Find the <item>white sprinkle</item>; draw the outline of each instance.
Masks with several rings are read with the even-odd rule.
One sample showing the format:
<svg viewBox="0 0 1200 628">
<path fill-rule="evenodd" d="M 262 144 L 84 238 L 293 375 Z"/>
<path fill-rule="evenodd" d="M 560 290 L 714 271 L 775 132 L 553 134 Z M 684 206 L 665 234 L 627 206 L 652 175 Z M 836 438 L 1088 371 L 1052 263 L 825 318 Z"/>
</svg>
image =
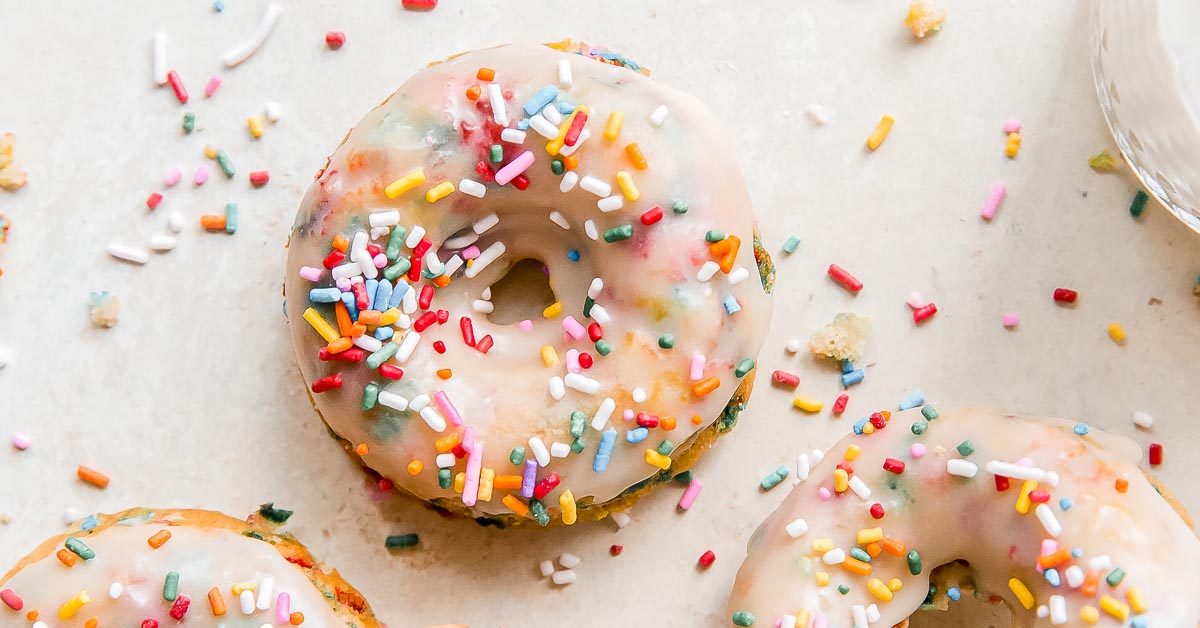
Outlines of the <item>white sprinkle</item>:
<svg viewBox="0 0 1200 628">
<path fill-rule="evenodd" d="M 866 611 L 868 623 L 873 623 L 878 622 L 881 616 L 877 604 L 871 604 L 866 607 Z"/>
<path fill-rule="evenodd" d="M 459 181 L 458 189 L 463 193 L 476 198 L 483 198 L 486 192 L 486 188 L 484 184 L 473 180 L 465 178 Z"/>
<path fill-rule="evenodd" d="M 437 277 L 444 274 L 445 264 L 441 262 L 436 249 L 431 247 L 426 253 L 423 259 L 423 266 L 432 276 Z"/>
<path fill-rule="evenodd" d="M 587 219 L 584 224 L 585 235 L 593 241 L 598 240 L 599 236 L 598 230 L 594 221 L 590 219 Z"/>
<path fill-rule="evenodd" d="M 388 391 L 380 391 L 378 395 L 377 402 L 381 405 L 400 411 L 405 411 L 408 407 L 408 400 L 404 397 L 398 394 Z"/>
<path fill-rule="evenodd" d="M 409 288 L 405 293 L 401 300 L 401 311 L 405 314 L 412 314 L 418 309 L 417 290 Z"/>
<path fill-rule="evenodd" d="M 854 475 L 849 480 L 849 488 L 859 497 L 864 500 L 868 500 L 871 496 L 872 493 L 870 489 L 859 475 Z"/>
<path fill-rule="evenodd" d="M 810 463 L 813 465 L 819 464 L 823 460 L 824 456 L 824 452 L 819 449 L 813 449 L 809 455 L 810 459 Z"/>
<path fill-rule="evenodd" d="M 854 628 L 868 628 L 869 624 L 866 613 L 865 607 L 862 605 L 852 605 L 852 615 Z"/>
<path fill-rule="evenodd" d="M 268 120 L 273 123 L 278 122 L 282 116 L 281 106 L 277 102 L 269 101 L 265 105 L 265 115 Z"/>
<path fill-rule="evenodd" d="M 971 478 L 975 477 L 978 471 L 977 465 L 969 461 L 961 459 L 949 459 L 947 463 L 946 467 L 949 474 L 961 477 Z"/>
<path fill-rule="evenodd" d="M 357 277 L 362 275 L 362 268 L 359 263 L 352 262 L 348 262 L 332 268 L 331 275 L 334 280 L 349 279 L 353 277 Z"/>
<path fill-rule="evenodd" d="M 564 553 L 558 557 L 559 565 L 567 569 L 572 569 L 582 562 L 579 557 L 569 553 Z"/>
<path fill-rule="evenodd" d="M 410 410 L 418 412 L 422 410 L 431 403 L 432 400 L 430 396 L 422 393 L 413 398 L 409 405 Z"/>
<path fill-rule="evenodd" d="M 707 282 L 713 277 L 720 268 L 719 263 L 710 260 L 703 263 L 697 273 L 697 279 L 702 282 Z"/>
<path fill-rule="evenodd" d="M 274 577 L 264 577 L 258 588 L 258 595 L 256 607 L 259 610 L 266 610 L 270 608 L 274 591 Z"/>
<path fill-rule="evenodd" d="M 526 132 L 515 128 L 505 128 L 501 133 L 501 139 L 502 141 L 514 144 L 523 144 L 526 139 Z"/>
<path fill-rule="evenodd" d="M 426 234 L 426 229 L 420 225 L 414 225 L 405 238 L 405 246 L 411 249 L 415 248 Z"/>
<path fill-rule="evenodd" d="M 1046 531 L 1052 537 L 1057 537 L 1062 531 L 1062 527 L 1052 510 L 1047 504 L 1043 503 L 1038 505 L 1035 511 L 1036 515 Z"/>
<path fill-rule="evenodd" d="M 550 454 L 541 438 L 537 436 L 533 436 L 528 441 L 529 446 L 539 466 L 544 467 L 550 462 Z"/>
<path fill-rule="evenodd" d="M 508 122 L 508 118 L 503 93 L 501 87 L 498 83 L 489 83 L 487 86 L 487 91 L 492 108 L 494 121 L 501 126 L 507 126 Z"/>
<path fill-rule="evenodd" d="M 1147 413 L 1139 410 L 1134 412 L 1133 419 L 1134 424 L 1139 427 L 1145 429 L 1151 429 L 1154 424 L 1154 417 Z"/>
<path fill-rule="evenodd" d="M 579 181 L 580 188 L 602 198 L 610 196 L 612 189 L 611 184 L 590 175 L 585 175 Z"/>
<path fill-rule="evenodd" d="M 363 334 L 353 340 L 354 345 L 370 353 L 380 350 L 383 346 L 381 341 L 372 336 Z"/>
<path fill-rule="evenodd" d="M 604 325 L 611 321 L 611 317 L 605 308 L 599 304 L 594 304 L 591 310 L 591 316 L 593 320 L 602 325 Z"/>
<path fill-rule="evenodd" d="M 556 103 L 550 103 L 545 106 L 541 112 L 542 116 L 551 123 L 556 126 L 561 125 L 565 120 L 564 116 L 558 111 Z"/>
<path fill-rule="evenodd" d="M 1101 555 L 1089 560 L 1088 563 L 1089 569 L 1093 571 L 1107 571 L 1111 569 L 1112 565 L 1111 558 L 1107 555 Z"/>
<path fill-rule="evenodd" d="M 182 232 L 184 225 L 184 218 L 181 212 L 177 211 L 172 211 L 167 217 L 167 227 L 173 232 L 178 233 Z"/>
<path fill-rule="evenodd" d="M 1000 475 L 1011 479 L 1030 480 L 1041 482 L 1046 479 L 1046 471 L 1036 467 L 1019 465 L 995 460 L 986 463 L 985 468 L 988 472 L 996 475 Z"/>
<path fill-rule="evenodd" d="M 566 458 L 570 453 L 570 446 L 568 443 L 560 442 L 553 442 L 550 448 L 550 453 L 553 458 Z"/>
<path fill-rule="evenodd" d="M 836 548 L 824 553 L 822 557 L 822 562 L 827 565 L 839 565 L 845 562 L 846 555 L 844 550 L 840 548 Z"/>
<path fill-rule="evenodd" d="M 369 225 L 372 227 L 390 227 L 399 223 L 400 215 L 398 210 L 391 210 L 389 211 L 374 212 L 369 215 Z"/>
<path fill-rule="evenodd" d="M 569 156 L 579 149 L 591 136 L 591 134 L 589 130 L 585 128 L 580 134 L 575 144 L 571 146 L 564 145 L 559 152 L 559 156 Z"/>
<path fill-rule="evenodd" d="M 401 314 L 394 326 L 402 330 L 407 330 L 411 328 L 412 324 L 412 318 L 407 314 Z"/>
<path fill-rule="evenodd" d="M 906 301 L 908 306 L 913 309 L 919 309 L 927 304 L 926 300 L 918 292 L 911 292 Z"/>
<path fill-rule="evenodd" d="M 168 83 L 167 44 L 167 35 L 162 32 L 155 32 L 153 36 L 153 83 L 160 86 Z"/>
<path fill-rule="evenodd" d="M 566 59 L 560 59 L 558 62 L 558 83 L 561 89 L 569 89 L 572 85 L 573 82 L 570 61 Z"/>
<path fill-rule="evenodd" d="M 623 196 L 619 194 L 606 197 L 601 199 L 597 202 L 597 206 L 601 211 L 606 213 L 618 210 L 623 207 Z"/>
<path fill-rule="evenodd" d="M 738 267 L 729 274 L 727 276 L 728 285 L 735 285 L 747 279 L 750 275 L 749 270 L 744 267 Z"/>
<path fill-rule="evenodd" d="M 112 257 L 135 264 L 141 265 L 146 263 L 149 259 L 149 252 L 144 249 L 130 246 L 115 242 L 110 242 L 107 247 L 107 251 Z"/>
<path fill-rule="evenodd" d="M 405 333 L 402 338 L 398 350 L 394 357 L 399 363 L 403 364 L 411 357 L 420 341 L 421 337 L 419 332 L 410 330 Z"/>
<path fill-rule="evenodd" d="M 68 526 L 81 519 L 86 515 L 83 512 L 77 508 L 73 507 L 67 507 L 63 513 L 63 523 Z"/>
<path fill-rule="evenodd" d="M 668 107 L 664 104 L 655 109 L 649 116 L 648 119 L 649 123 L 656 128 L 661 126 L 669 115 Z"/>
<path fill-rule="evenodd" d="M 451 276 L 461 268 L 464 264 L 462 257 L 456 253 L 444 264 L 444 276 Z"/>
<path fill-rule="evenodd" d="M 604 283 L 602 279 L 598 277 L 594 277 L 590 283 L 586 295 L 594 300 L 599 298 L 604 287 Z"/>
<path fill-rule="evenodd" d="M 605 398 L 601 403 L 591 421 L 591 426 L 594 430 L 599 431 L 603 430 L 615 409 L 616 405 L 612 398 Z"/>
<path fill-rule="evenodd" d="M 1062 625 L 1067 623 L 1067 615 L 1065 599 L 1062 595 L 1052 595 L 1049 600 L 1050 621 L 1054 625 Z"/>
<path fill-rule="evenodd" d="M 32 628 L 49 628 L 48 624 L 45 623 L 47 622 L 41 621 L 36 621 L 32 626 Z"/>
<path fill-rule="evenodd" d="M 610 512 L 610 516 L 618 528 L 624 528 L 631 522 L 631 518 L 627 513 L 619 511 Z"/>
<path fill-rule="evenodd" d="M 561 193 L 566 193 L 570 191 L 575 187 L 579 180 L 578 174 L 573 171 L 568 171 L 561 177 L 559 188 Z"/>
<path fill-rule="evenodd" d="M 644 403 L 647 398 L 647 394 L 645 390 L 639 387 L 635 387 L 632 392 L 632 400 L 636 403 Z"/>
<path fill-rule="evenodd" d="M 108 590 L 108 594 L 110 599 L 116 600 L 120 598 L 123 592 L 123 585 L 119 582 L 112 582 Z"/>
<path fill-rule="evenodd" d="M 278 4 L 271 4 L 250 39 L 226 54 L 222 59 L 227 67 L 235 67 L 253 55 L 263 44 L 271 32 L 282 10 Z"/>
<path fill-rule="evenodd" d="M 177 243 L 177 239 L 173 236 L 163 234 L 164 235 L 153 235 L 149 241 L 149 248 L 156 251 L 165 252 L 174 249 Z"/>
<path fill-rule="evenodd" d="M 797 618 L 793 615 L 784 614 L 781 619 L 780 628 L 797 628 L 796 622 Z M 808 628 L 806 626 L 799 628 Z"/>
<path fill-rule="evenodd" d="M 576 581 L 576 575 L 574 571 L 569 569 L 555 572 L 552 576 L 553 583 L 557 585 L 568 585 Z"/>
<path fill-rule="evenodd" d="M 565 386 L 586 394 L 594 394 L 598 392 L 600 388 L 600 383 L 599 381 L 577 373 L 567 373 L 564 378 Z"/>
<path fill-rule="evenodd" d="M 391 230 L 390 228 L 385 226 L 379 227 L 372 227 L 370 231 L 370 239 L 373 241 L 377 240 L 382 237 L 389 235 Z"/>
<path fill-rule="evenodd" d="M 1052 487 L 1058 487 L 1060 480 L 1059 475 L 1055 472 L 1051 471 L 1047 471 L 1045 477 L 1045 483 Z"/>
<path fill-rule="evenodd" d="M 548 381 L 549 393 L 554 400 L 561 400 L 565 395 L 565 384 L 562 378 L 558 376 L 552 376 Z"/>
<path fill-rule="evenodd" d="M 799 483 L 804 481 L 809 478 L 811 467 L 809 457 L 807 454 L 802 453 L 797 456 L 796 467 L 796 472 L 794 475 L 794 483 Z"/>
<path fill-rule="evenodd" d="M 243 615 L 252 615 L 255 611 L 255 603 L 254 592 L 250 589 L 244 589 L 239 596 L 240 608 Z"/>
<path fill-rule="evenodd" d="M 492 297 L 491 287 L 490 286 L 483 289 L 481 293 L 481 299 L 485 300 L 490 301 Z"/>
<path fill-rule="evenodd" d="M 549 216 L 550 220 L 565 230 L 570 230 L 570 224 L 564 215 L 555 210 L 550 212 Z"/>
<path fill-rule="evenodd" d="M 546 138 L 552 140 L 557 138 L 558 134 L 558 127 L 541 114 L 536 114 L 529 119 L 529 128 Z"/>
<path fill-rule="evenodd" d="M 475 277 L 504 253 L 506 249 L 505 245 L 501 242 L 497 241 L 482 252 L 464 272 L 464 276 L 469 279 Z"/>
<path fill-rule="evenodd" d="M 434 406 L 430 405 L 424 408 L 420 411 L 420 415 L 427 425 L 436 432 L 444 432 L 447 426 L 445 419 L 439 414 Z"/>
<path fill-rule="evenodd" d="M 795 539 L 805 534 L 808 530 L 808 523 L 802 518 L 797 518 L 785 526 L 785 529 L 790 538 Z"/>
<path fill-rule="evenodd" d="M 1049 617 L 1049 610 L 1048 606 L 1044 605 L 1039 605 L 1036 610 L 1037 617 L 1044 619 Z"/>
<path fill-rule="evenodd" d="M 438 468 L 450 468 L 454 466 L 457 459 L 453 452 L 446 452 L 448 453 L 438 454 L 435 458 L 435 463 Z"/>
<path fill-rule="evenodd" d="M 463 235 L 450 238 L 443 243 L 443 248 L 454 250 L 466 248 L 477 241 L 479 236 L 473 232 L 470 232 Z"/>
<path fill-rule="evenodd" d="M 1084 581 L 1085 577 L 1083 570 L 1077 565 L 1073 565 L 1065 571 L 1066 582 L 1070 588 L 1079 588 Z"/>
<path fill-rule="evenodd" d="M 785 349 L 788 353 L 793 354 L 799 352 L 802 347 L 801 341 L 796 338 L 789 338 L 785 343 Z"/>
<path fill-rule="evenodd" d="M 806 108 L 804 112 L 811 123 L 818 126 L 823 126 L 828 123 L 829 119 L 827 113 L 820 105 L 814 104 Z"/>
<path fill-rule="evenodd" d="M 555 569 L 554 564 L 552 560 L 547 559 L 540 562 L 539 567 L 542 577 L 548 577 L 554 573 Z"/>
<path fill-rule="evenodd" d="M 499 222 L 499 218 L 496 213 L 492 213 L 473 224 L 472 229 L 475 233 L 481 235 L 497 225 Z"/>
<path fill-rule="evenodd" d="M 494 304 L 486 300 L 479 299 L 472 302 L 472 309 L 476 312 L 486 314 L 494 312 Z"/>
</svg>

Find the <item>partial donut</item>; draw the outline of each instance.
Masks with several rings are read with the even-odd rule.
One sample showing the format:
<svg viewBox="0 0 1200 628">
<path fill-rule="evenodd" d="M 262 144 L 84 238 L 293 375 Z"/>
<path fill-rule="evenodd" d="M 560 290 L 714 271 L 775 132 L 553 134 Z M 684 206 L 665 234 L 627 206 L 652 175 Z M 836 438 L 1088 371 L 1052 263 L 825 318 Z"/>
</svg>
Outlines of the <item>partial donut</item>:
<svg viewBox="0 0 1200 628">
<path fill-rule="evenodd" d="M 275 528 L 291 514 L 268 505 L 244 522 L 215 512 L 196 510 L 153 510 L 137 508 L 112 515 L 95 515 L 75 525 L 70 532 L 46 541 L 0 579 L 0 625 L 40 628 L 133 628 L 154 628 L 181 625 L 256 628 L 266 625 L 281 626 L 380 628 L 365 599 L 334 570 L 322 567 L 298 541 Z"/>
<path fill-rule="evenodd" d="M 1008 605 L 1015 626 L 1116 626 L 1196 628 L 1200 617 L 1200 544 L 1181 506 L 1139 470 L 1140 449 L 1129 440 L 1062 419 L 1039 420 L 977 411 L 940 413 L 930 406 L 892 416 L 879 412 L 855 434 L 840 441 L 808 473 L 806 456 L 800 464 L 803 480 L 752 537 L 729 600 L 728 613 L 734 625 L 792 628 L 885 627 L 902 624 L 919 608 L 944 607 L 959 594 Z M 948 591 L 948 584 L 967 583 L 961 590 Z M 931 582 L 931 571 L 949 563 Z"/>
<path fill-rule="evenodd" d="M 357 124 L 322 169 L 303 201 L 291 236 L 286 280 L 287 314 L 298 361 L 318 412 L 347 449 L 394 485 L 443 509 L 500 522 L 572 523 L 626 507 L 650 487 L 687 469 L 716 436 L 732 427 L 750 392 L 758 352 L 771 316 L 769 259 L 758 245 L 749 196 L 720 126 L 696 99 L 650 81 L 631 60 L 607 51 L 564 43 L 553 46 L 517 45 L 467 53 L 421 71 Z M 501 303 L 506 283 L 521 278 L 544 284 Z"/>
</svg>

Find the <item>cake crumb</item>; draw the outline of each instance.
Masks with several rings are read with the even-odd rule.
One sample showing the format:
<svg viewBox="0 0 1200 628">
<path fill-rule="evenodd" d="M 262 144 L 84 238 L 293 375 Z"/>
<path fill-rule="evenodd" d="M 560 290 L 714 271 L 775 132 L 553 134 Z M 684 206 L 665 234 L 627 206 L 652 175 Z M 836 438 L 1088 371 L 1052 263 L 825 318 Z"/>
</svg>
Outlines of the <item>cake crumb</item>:
<svg viewBox="0 0 1200 628">
<path fill-rule="evenodd" d="M 838 313 L 831 324 L 815 332 L 809 342 L 809 349 L 813 354 L 826 356 L 838 360 L 848 360 L 856 362 L 861 360 L 870 331 L 869 320 L 854 313 Z"/>
<path fill-rule="evenodd" d="M 27 182 L 27 173 L 12 163 L 15 141 L 15 135 L 11 133 L 4 133 L 0 138 L 0 189 L 10 192 L 14 192 L 24 186 Z"/>
<path fill-rule="evenodd" d="M 940 31 L 946 15 L 945 11 L 932 5 L 924 0 L 913 0 L 909 7 L 909 11 L 904 23 L 911 31 L 915 37 L 923 39 L 927 34 Z"/>
<path fill-rule="evenodd" d="M 98 326 L 110 328 L 116 325 L 119 319 L 119 311 L 120 303 L 116 296 L 107 291 L 101 291 L 99 292 L 92 292 L 90 296 L 90 315 L 93 322 Z"/>
</svg>

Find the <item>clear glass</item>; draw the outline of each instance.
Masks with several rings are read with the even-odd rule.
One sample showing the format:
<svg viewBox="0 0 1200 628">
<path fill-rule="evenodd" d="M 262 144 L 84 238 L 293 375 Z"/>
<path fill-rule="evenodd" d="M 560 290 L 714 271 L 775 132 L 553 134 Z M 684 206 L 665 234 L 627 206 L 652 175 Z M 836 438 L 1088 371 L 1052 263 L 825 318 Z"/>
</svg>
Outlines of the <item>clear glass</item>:
<svg viewBox="0 0 1200 628">
<path fill-rule="evenodd" d="M 1180 220 L 1200 234 L 1200 123 L 1200 40 L 1188 32 L 1200 24 L 1200 0 L 1091 0 L 1091 62 L 1101 108 L 1118 147 L 1133 173 L 1140 179 L 1147 191 Z"/>
</svg>

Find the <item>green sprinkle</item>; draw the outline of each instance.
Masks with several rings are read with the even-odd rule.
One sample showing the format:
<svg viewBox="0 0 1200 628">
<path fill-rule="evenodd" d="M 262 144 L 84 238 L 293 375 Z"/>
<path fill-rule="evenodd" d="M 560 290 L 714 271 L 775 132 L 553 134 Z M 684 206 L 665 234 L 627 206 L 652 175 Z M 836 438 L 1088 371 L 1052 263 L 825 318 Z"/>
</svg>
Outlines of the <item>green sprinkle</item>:
<svg viewBox="0 0 1200 628">
<path fill-rule="evenodd" d="M 550 517 L 541 501 L 536 499 L 531 499 L 529 505 L 530 514 L 540 526 L 547 526 L 550 521 Z"/>
<path fill-rule="evenodd" d="M 526 452 L 525 448 L 521 447 L 514 447 L 510 452 L 509 460 L 512 465 L 521 465 L 524 460 Z"/>
<path fill-rule="evenodd" d="M 633 228 L 631 224 L 626 224 L 611 228 L 604 232 L 603 237 L 606 243 L 612 243 L 630 238 L 633 232 Z"/>
<path fill-rule="evenodd" d="M 578 437 L 573 440 L 570 447 L 572 453 L 578 454 L 583 452 L 586 446 L 586 443 L 582 437 Z"/>
<path fill-rule="evenodd" d="M 258 512 L 263 517 L 269 521 L 278 524 L 285 524 L 295 512 L 291 510 L 279 509 L 274 507 L 273 503 L 267 503 L 261 505 Z"/>
<path fill-rule="evenodd" d="M 411 261 L 407 258 L 400 258 L 393 264 L 385 268 L 383 272 L 383 276 L 390 281 L 393 281 L 405 274 L 411 269 Z"/>
<path fill-rule="evenodd" d="M 236 174 L 234 166 L 231 160 L 225 151 L 222 149 L 217 151 L 216 159 L 220 168 L 227 178 L 232 178 Z"/>
<path fill-rule="evenodd" d="M 689 207 L 687 203 L 681 200 L 677 200 L 672 202 L 671 209 L 676 214 L 684 214 L 688 212 Z"/>
<path fill-rule="evenodd" d="M 970 440 L 966 440 L 959 444 L 958 444 L 956 448 L 960 455 L 964 457 L 970 456 L 975 451 L 975 447 Z"/>
<path fill-rule="evenodd" d="M 849 554 L 852 557 L 862 562 L 867 563 L 871 563 L 871 557 L 867 552 L 860 548 L 855 547 L 850 549 Z"/>
<path fill-rule="evenodd" d="M 503 147 L 498 144 L 493 144 L 490 148 L 490 161 L 493 163 L 499 163 L 503 161 Z"/>
<path fill-rule="evenodd" d="M 574 438 L 580 438 L 583 434 L 587 416 L 584 412 L 576 410 L 572 412 L 570 416 L 570 424 L 569 433 Z"/>
<path fill-rule="evenodd" d="M 721 241 L 725 239 L 724 233 L 718 230 L 710 230 L 706 232 L 705 240 L 711 243 L 715 243 Z"/>
<path fill-rule="evenodd" d="M 407 549 L 412 548 L 417 546 L 419 541 L 419 536 L 415 533 L 408 533 L 399 535 L 389 536 L 385 537 L 385 546 L 388 550 Z"/>
<path fill-rule="evenodd" d="M 928 427 L 928 422 L 921 420 L 919 420 L 912 423 L 911 428 L 911 432 L 915 435 L 922 435 L 927 431 Z"/>
<path fill-rule="evenodd" d="M 187 111 L 183 114 L 182 127 L 185 133 L 190 134 L 194 130 L 196 117 L 194 112 Z"/>
<path fill-rule="evenodd" d="M 772 489 L 782 482 L 789 474 L 788 466 L 782 465 L 774 471 L 763 478 L 760 483 L 760 486 L 763 491 L 768 491 Z"/>
<path fill-rule="evenodd" d="M 922 561 L 919 552 L 915 550 L 911 550 L 907 553 L 906 560 L 910 574 L 915 576 L 920 574 L 922 571 Z"/>
<path fill-rule="evenodd" d="M 162 595 L 164 600 L 174 602 L 178 596 L 178 592 L 180 573 L 171 570 L 166 576 L 163 587 Z"/>
<path fill-rule="evenodd" d="M 392 262 L 396 262 L 400 255 L 405 237 L 408 234 L 406 228 L 396 225 L 391 228 L 389 239 L 385 249 L 385 257 Z"/>
<path fill-rule="evenodd" d="M 674 481 L 686 484 L 692 482 L 692 474 L 691 469 L 682 473 L 677 474 L 674 478 L 673 477 Z"/>
<path fill-rule="evenodd" d="M 754 625 L 755 621 L 755 615 L 748 611 L 735 611 L 732 616 L 732 621 L 734 625 L 742 627 L 749 627 Z"/>
<path fill-rule="evenodd" d="M 1112 587 L 1116 587 L 1125 579 L 1125 572 L 1119 567 L 1113 569 L 1106 577 L 1106 583 Z"/>
<path fill-rule="evenodd" d="M 790 236 L 784 243 L 782 248 L 784 252 L 790 255 L 796 251 L 800 243 L 800 239 L 795 236 Z"/>
<path fill-rule="evenodd" d="M 675 343 L 674 336 L 670 334 L 662 334 L 658 339 L 658 344 L 660 348 L 667 349 L 672 349 Z"/>
<path fill-rule="evenodd" d="M 751 358 L 742 358 L 736 365 L 734 373 L 737 378 L 741 378 L 755 368 L 755 361 Z"/>
<path fill-rule="evenodd" d="M 584 317 L 590 318 L 591 309 L 595 305 L 595 301 L 590 297 L 585 297 L 583 312 Z"/>
<path fill-rule="evenodd" d="M 362 410 L 370 410 L 375 407 L 377 402 L 379 389 L 377 384 L 371 382 L 364 386 L 361 404 Z"/>
<path fill-rule="evenodd" d="M 850 590 L 849 586 L 845 584 L 840 584 L 837 589 L 840 594 L 844 596 L 848 594 Z"/>
<path fill-rule="evenodd" d="M 83 542 L 73 536 L 69 536 L 65 542 L 66 548 L 81 558 L 86 561 L 95 558 L 96 554 L 90 547 Z"/>
<path fill-rule="evenodd" d="M 372 353 L 367 357 L 366 362 L 367 366 L 372 370 L 378 369 L 382 364 L 394 356 L 398 352 L 399 345 L 394 342 L 388 342 L 378 350 Z"/>
<path fill-rule="evenodd" d="M 438 477 L 439 487 L 443 489 L 448 489 L 452 487 L 452 479 L 451 470 L 447 468 L 443 468 L 438 470 Z"/>
<path fill-rule="evenodd" d="M 612 350 L 611 344 L 605 340 L 601 339 L 595 343 L 595 348 L 598 354 L 602 356 L 607 356 Z"/>
<path fill-rule="evenodd" d="M 1131 216 L 1135 218 L 1139 218 L 1142 216 L 1149 197 L 1144 191 L 1139 189 L 1136 193 L 1133 199 L 1129 209 Z"/>
<path fill-rule="evenodd" d="M 658 445 L 657 449 L 658 453 L 665 456 L 670 455 L 674 448 L 674 446 L 669 440 L 665 439 Z"/>
<path fill-rule="evenodd" d="M 238 207 L 236 203 L 232 202 L 226 204 L 225 213 L 226 221 L 225 230 L 227 233 L 232 234 L 236 233 L 238 225 Z"/>
<path fill-rule="evenodd" d="M 921 413 L 926 419 L 931 421 L 936 419 L 940 416 L 937 409 L 930 405 L 926 405 L 921 408 Z"/>
<path fill-rule="evenodd" d="M 551 161 L 551 170 L 554 175 L 562 175 L 565 170 L 565 166 L 561 160 L 556 159 Z"/>
</svg>

